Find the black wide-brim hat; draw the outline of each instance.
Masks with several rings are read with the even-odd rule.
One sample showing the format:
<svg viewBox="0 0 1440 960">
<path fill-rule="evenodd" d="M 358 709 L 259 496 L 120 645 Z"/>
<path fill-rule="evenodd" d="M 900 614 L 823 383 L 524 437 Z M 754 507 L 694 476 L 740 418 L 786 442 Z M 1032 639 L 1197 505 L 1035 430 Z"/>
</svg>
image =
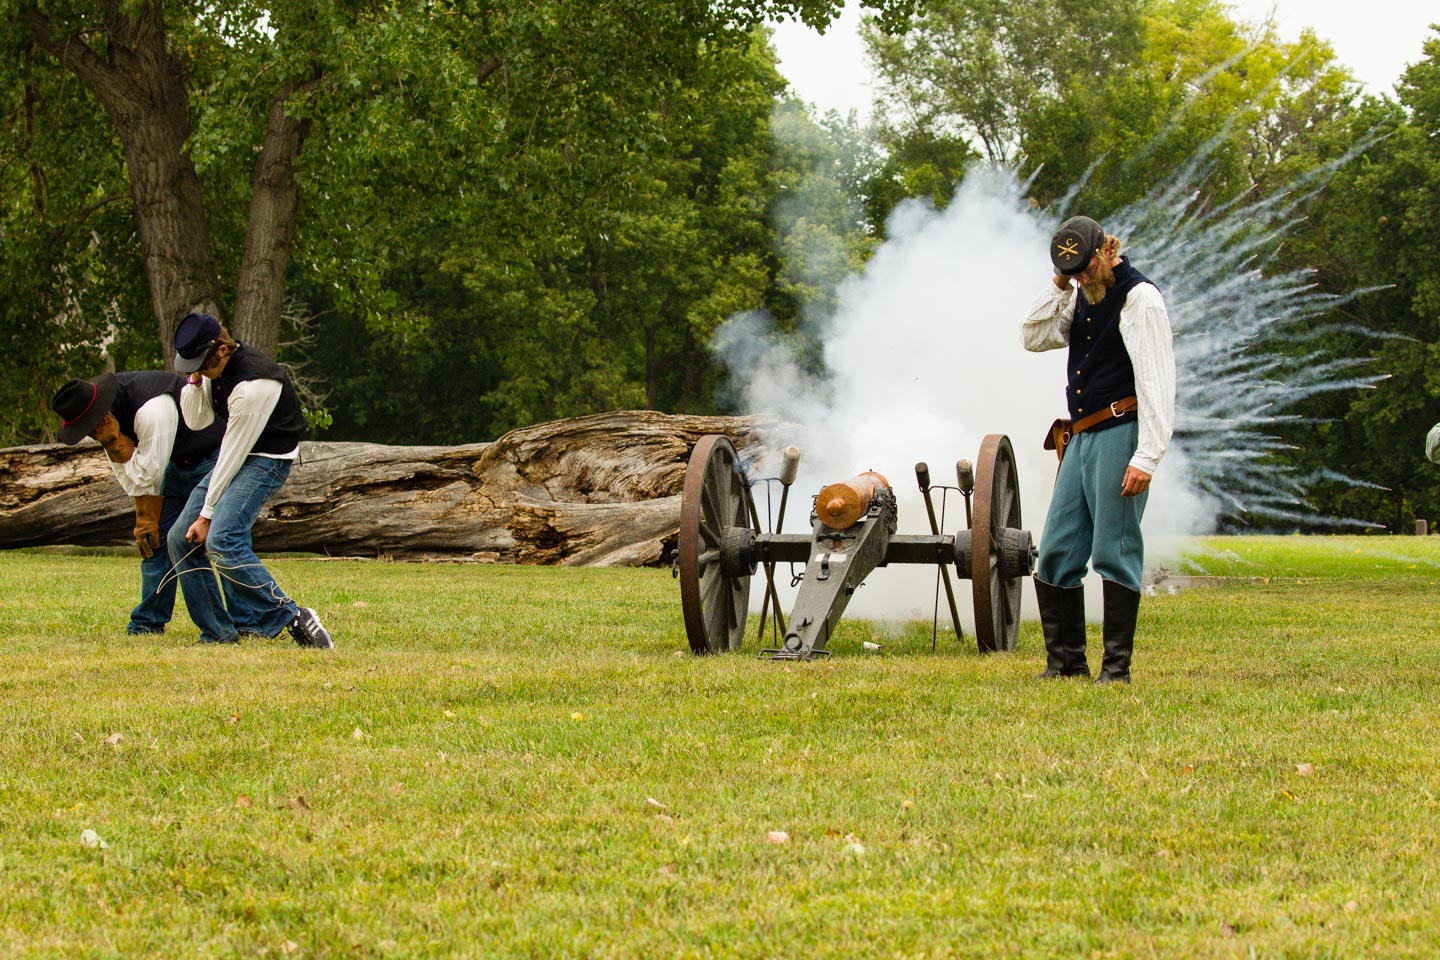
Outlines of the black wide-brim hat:
<svg viewBox="0 0 1440 960">
<path fill-rule="evenodd" d="M 1094 255 L 1099 252 L 1105 242 L 1105 232 L 1095 220 L 1085 216 L 1075 216 L 1063 222 L 1052 237 L 1050 248 L 1052 263 L 1058 274 L 1068 277 L 1078 275 L 1086 269 Z"/>
<path fill-rule="evenodd" d="M 73 445 L 88 436 L 111 409 L 118 389 L 118 381 L 114 373 L 107 373 L 91 380 L 72 379 L 62 386 L 51 401 L 51 409 L 62 418 L 62 425 L 58 433 L 59 441 Z"/>
</svg>

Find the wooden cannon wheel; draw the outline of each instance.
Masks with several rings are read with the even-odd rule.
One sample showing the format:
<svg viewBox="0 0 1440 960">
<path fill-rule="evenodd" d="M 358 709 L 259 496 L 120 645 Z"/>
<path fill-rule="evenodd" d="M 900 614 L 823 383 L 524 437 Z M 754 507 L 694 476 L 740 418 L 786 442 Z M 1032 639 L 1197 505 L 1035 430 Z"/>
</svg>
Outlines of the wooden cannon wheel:
<svg viewBox="0 0 1440 960">
<path fill-rule="evenodd" d="M 1018 633 L 1023 577 L 1004 578 L 1002 570 L 1003 532 L 1006 528 L 1021 528 L 1020 494 L 1014 451 L 1007 436 L 992 433 L 984 438 L 976 465 L 972 533 L 972 584 L 977 642 L 979 652 L 1009 651 L 1015 648 Z"/>
<path fill-rule="evenodd" d="M 678 569 L 685 626 L 691 650 L 696 653 L 717 653 L 741 648 L 748 609 L 750 574 L 726 576 L 721 570 L 721 543 L 725 528 L 750 527 L 743 479 L 738 469 L 738 456 L 732 443 L 724 436 L 706 435 L 696 444 L 689 461 L 684 484 L 680 517 Z"/>
</svg>

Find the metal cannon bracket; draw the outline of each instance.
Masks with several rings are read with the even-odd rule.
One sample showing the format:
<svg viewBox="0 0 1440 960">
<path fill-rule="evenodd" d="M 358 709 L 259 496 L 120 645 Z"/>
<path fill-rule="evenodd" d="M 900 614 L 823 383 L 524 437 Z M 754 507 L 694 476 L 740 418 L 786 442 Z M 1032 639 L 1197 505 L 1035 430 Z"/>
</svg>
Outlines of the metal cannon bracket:
<svg viewBox="0 0 1440 960">
<path fill-rule="evenodd" d="M 772 604 L 780 646 L 759 651 L 764 658 L 800 660 L 829 655 L 828 642 L 852 595 L 876 567 L 900 563 L 939 565 L 957 636 L 963 636 L 947 570 L 952 564 L 956 578 L 972 581 L 978 651 L 1013 650 L 1017 638 L 1023 578 L 1032 572 L 1036 553 L 1030 533 L 1021 528 L 1020 496 L 1013 449 L 1005 435 L 985 436 L 975 468 L 963 460 L 957 466 L 969 527 L 953 535 L 940 534 L 931 503 L 928 466 L 915 467 L 932 528 L 931 536 L 897 534 L 897 505 L 892 488 L 874 474 L 861 475 L 868 484 L 863 508 L 836 500 L 833 514 L 817 502 L 810 535 L 762 532 L 746 467 L 727 438 L 709 434 L 697 442 L 688 465 L 682 499 L 677 567 L 686 632 L 691 650 L 698 654 L 740 650 L 744 642 L 751 578 L 763 567 L 766 581 L 760 633 Z M 777 563 L 806 564 L 801 586 L 786 627 L 774 586 L 774 568 Z M 788 453 L 779 479 L 786 492 L 794 479 L 799 453 Z M 836 530 L 825 519 L 849 525 Z"/>
</svg>

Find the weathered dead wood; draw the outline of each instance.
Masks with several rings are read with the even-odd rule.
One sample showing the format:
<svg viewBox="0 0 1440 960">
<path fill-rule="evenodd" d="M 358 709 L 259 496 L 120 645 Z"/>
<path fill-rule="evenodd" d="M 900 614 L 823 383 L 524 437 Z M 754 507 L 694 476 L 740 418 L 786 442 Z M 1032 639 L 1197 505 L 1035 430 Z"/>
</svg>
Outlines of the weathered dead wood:
<svg viewBox="0 0 1440 960">
<path fill-rule="evenodd" d="M 494 442 L 454 446 L 390 446 L 360 443 L 308 442 L 302 445 L 302 460 L 255 526 L 255 546 L 260 551 L 304 551 L 346 556 L 472 556 L 506 562 L 604 565 L 657 563 L 677 535 L 680 494 L 690 449 L 705 433 L 725 433 L 742 449 L 760 450 L 762 430 L 774 435 L 780 425 L 772 418 L 695 417 L 629 410 L 551 422 L 513 431 Z M 131 543 L 132 504 L 118 486 L 98 445 L 88 441 L 78 446 L 46 445 L 0 449 L 0 548 L 43 545 L 119 545 Z"/>
</svg>

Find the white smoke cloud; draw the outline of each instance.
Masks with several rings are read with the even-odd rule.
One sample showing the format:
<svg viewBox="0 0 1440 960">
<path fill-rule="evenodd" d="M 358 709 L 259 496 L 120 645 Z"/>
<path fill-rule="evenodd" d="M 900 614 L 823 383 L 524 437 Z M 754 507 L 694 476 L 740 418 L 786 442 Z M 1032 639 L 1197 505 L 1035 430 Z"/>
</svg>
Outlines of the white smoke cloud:
<svg viewBox="0 0 1440 960">
<path fill-rule="evenodd" d="M 1052 272 L 1047 251 L 1054 218 L 1031 209 L 1011 172 L 984 168 L 971 171 L 944 212 L 917 201 L 905 201 L 892 215 L 887 239 L 863 270 L 839 285 L 837 311 L 818 323 L 825 370 L 823 377 L 807 376 L 761 314 L 732 317 L 717 340 L 717 348 L 742 392 L 745 412 L 776 414 L 803 427 L 801 469 L 788 509 L 784 532 L 807 532 L 811 499 L 822 486 L 870 469 L 884 474 L 897 493 L 900 533 L 930 532 L 913 470 L 917 461 L 928 462 L 933 484 L 954 484 L 956 460 L 976 460 L 985 434 L 1008 434 L 1016 454 L 1024 525 L 1040 540 L 1056 468 L 1055 454 L 1041 447 L 1050 422 L 1065 413 L 1064 350 L 1034 355 L 1021 346 L 1019 326 L 1033 300 L 1044 292 Z M 1177 554 L 1187 534 L 1208 528 L 1214 512 L 1186 481 L 1185 460 L 1172 447 L 1155 478 L 1145 520 L 1149 567 Z M 877 570 L 847 608 L 855 616 L 902 619 L 930 618 L 935 598 L 935 568 L 899 566 Z M 951 534 L 965 526 L 963 502 L 951 493 L 943 531 Z M 957 602 L 967 631 L 974 632 L 969 580 L 957 584 Z M 1097 598 L 1087 605 L 1093 619 L 1099 617 L 1098 579 L 1091 577 Z M 1026 586 L 1026 616 L 1034 618 L 1033 594 Z M 757 610 L 761 593 L 757 586 L 751 597 Z M 794 593 L 782 596 L 787 610 Z"/>
</svg>

